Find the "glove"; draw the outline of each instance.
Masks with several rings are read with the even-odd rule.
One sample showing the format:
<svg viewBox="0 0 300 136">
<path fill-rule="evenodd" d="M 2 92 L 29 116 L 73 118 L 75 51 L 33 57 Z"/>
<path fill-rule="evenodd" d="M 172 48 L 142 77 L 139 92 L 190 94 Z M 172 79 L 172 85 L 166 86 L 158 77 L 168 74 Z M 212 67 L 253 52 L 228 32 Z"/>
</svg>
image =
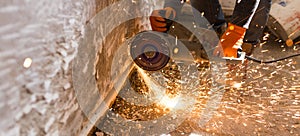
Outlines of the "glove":
<svg viewBox="0 0 300 136">
<path fill-rule="evenodd" d="M 240 45 L 243 43 L 239 43 L 239 39 L 240 41 L 243 37 L 246 31 L 246 29 L 242 27 L 230 23 L 229 22 L 228 27 L 224 33 L 221 37 L 220 41 L 221 41 L 219 45 L 218 45 L 214 51 L 214 55 L 216 56 L 225 57 L 232 57 L 237 58 L 238 56 L 238 50 L 240 49 Z"/>
<path fill-rule="evenodd" d="M 160 32 L 166 32 L 170 26 L 171 25 L 167 22 L 171 22 L 169 21 L 175 19 L 176 15 L 176 11 L 172 8 L 170 7 L 166 7 L 166 8 L 158 10 L 154 10 L 151 15 L 150 17 L 150 21 L 152 29 L 152 30 Z"/>
</svg>

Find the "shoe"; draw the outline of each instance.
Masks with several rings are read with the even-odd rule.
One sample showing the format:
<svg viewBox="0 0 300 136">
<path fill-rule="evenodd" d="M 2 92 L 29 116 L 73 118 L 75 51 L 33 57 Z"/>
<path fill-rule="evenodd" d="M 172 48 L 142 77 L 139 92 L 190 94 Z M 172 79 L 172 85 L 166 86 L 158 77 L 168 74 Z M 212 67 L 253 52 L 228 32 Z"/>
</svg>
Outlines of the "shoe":
<svg viewBox="0 0 300 136">
<path fill-rule="evenodd" d="M 245 52 L 247 56 L 250 56 L 252 53 L 255 45 L 258 45 L 258 43 L 256 44 L 250 43 L 246 43 L 244 42 L 241 47 L 242 47 L 242 51 Z"/>
</svg>

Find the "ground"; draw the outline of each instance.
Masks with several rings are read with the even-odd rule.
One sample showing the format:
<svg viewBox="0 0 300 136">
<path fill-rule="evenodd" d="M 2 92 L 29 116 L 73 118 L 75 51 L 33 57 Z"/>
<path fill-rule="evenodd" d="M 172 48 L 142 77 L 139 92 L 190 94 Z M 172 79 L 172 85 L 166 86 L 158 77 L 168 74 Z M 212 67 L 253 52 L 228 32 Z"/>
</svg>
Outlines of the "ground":
<svg viewBox="0 0 300 136">
<path fill-rule="evenodd" d="M 222 98 L 214 115 L 208 122 L 201 126 L 198 126 L 195 122 L 192 117 L 184 122 L 174 131 L 169 133 L 172 135 L 188 135 L 192 133 L 195 133 L 203 135 L 300 135 L 300 108 L 299 104 L 300 100 L 300 61 L 299 57 L 296 57 L 269 64 L 265 64 L 257 63 L 249 60 L 238 66 L 241 66 L 232 70 L 233 74 L 240 73 L 244 74 L 243 78 L 239 78 L 238 82 L 242 83 L 240 87 L 227 87 L 223 93 Z M 299 43 L 295 40 L 296 44 L 291 47 L 287 47 L 283 41 L 277 38 L 268 31 L 268 29 L 265 29 L 265 33 L 261 39 L 261 44 L 256 46 L 252 55 L 253 57 L 264 60 L 271 60 L 299 53 Z M 188 40 L 190 36 L 189 33 L 182 33 L 182 28 L 174 27 L 177 29 L 172 32 L 182 39 Z M 132 111 L 128 114 L 125 109 L 119 110 L 115 111 L 120 114 L 131 115 Z M 209 93 L 204 93 L 205 97 L 210 97 Z M 130 117 L 122 116 L 128 119 L 133 119 Z M 142 81 L 139 77 L 136 81 Z M 112 108 L 120 108 L 121 105 Z M 195 114 L 199 114 L 201 110 L 198 110 L 199 113 L 195 112 Z M 200 115 L 191 115 L 195 117 Z M 206 104 L 205 101 L 202 106 Z"/>
</svg>

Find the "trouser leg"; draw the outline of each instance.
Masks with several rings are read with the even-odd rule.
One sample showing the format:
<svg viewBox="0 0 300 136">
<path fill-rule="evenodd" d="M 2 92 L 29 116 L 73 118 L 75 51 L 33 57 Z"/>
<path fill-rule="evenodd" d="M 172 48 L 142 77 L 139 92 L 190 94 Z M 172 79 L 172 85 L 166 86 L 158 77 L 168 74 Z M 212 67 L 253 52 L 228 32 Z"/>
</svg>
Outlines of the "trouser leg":
<svg viewBox="0 0 300 136">
<path fill-rule="evenodd" d="M 262 34 L 267 21 L 271 5 L 271 0 L 237 0 L 236 3 L 232 17 L 231 22 L 234 24 L 239 26 L 248 28 L 244 39 L 245 42 L 258 42 L 259 38 Z M 259 6 L 255 9 L 256 4 Z M 252 15 L 254 11 L 255 11 L 254 15 Z"/>
<path fill-rule="evenodd" d="M 219 0 L 191 0 L 191 4 L 193 7 L 194 8 L 199 11 L 199 13 L 204 15 L 204 16 L 213 27 L 214 29 L 218 29 L 218 27 L 219 27 L 226 23 L 223 12 L 220 5 Z"/>
<path fill-rule="evenodd" d="M 257 44 L 259 41 L 259 40 L 263 33 L 263 31 L 268 20 L 270 10 L 271 6 L 271 0 L 261 0 L 259 5 L 257 9 L 249 26 L 249 28 L 246 32 L 244 39 L 244 42 L 253 44 Z"/>
<path fill-rule="evenodd" d="M 236 0 L 236 4 L 234 9 L 232 17 L 231 22 L 232 23 L 239 26 L 243 27 L 252 20 L 251 17 L 252 14 L 255 8 L 255 4 L 260 0 Z"/>
</svg>

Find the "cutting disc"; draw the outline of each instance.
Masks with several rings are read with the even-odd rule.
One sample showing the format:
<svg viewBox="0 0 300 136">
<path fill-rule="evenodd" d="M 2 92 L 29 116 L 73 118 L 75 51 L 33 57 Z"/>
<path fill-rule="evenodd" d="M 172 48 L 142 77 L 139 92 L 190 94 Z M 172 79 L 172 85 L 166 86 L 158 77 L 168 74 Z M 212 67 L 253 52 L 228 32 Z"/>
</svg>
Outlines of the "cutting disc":
<svg viewBox="0 0 300 136">
<path fill-rule="evenodd" d="M 136 35 L 136 36 L 132 41 L 130 47 L 130 52 L 131 56 L 136 64 L 141 68 L 148 71 L 156 71 L 161 69 L 166 66 L 170 59 L 170 55 L 169 48 L 168 49 L 169 42 L 164 37 L 165 34 L 157 32 L 149 31 L 145 31 Z"/>
</svg>

